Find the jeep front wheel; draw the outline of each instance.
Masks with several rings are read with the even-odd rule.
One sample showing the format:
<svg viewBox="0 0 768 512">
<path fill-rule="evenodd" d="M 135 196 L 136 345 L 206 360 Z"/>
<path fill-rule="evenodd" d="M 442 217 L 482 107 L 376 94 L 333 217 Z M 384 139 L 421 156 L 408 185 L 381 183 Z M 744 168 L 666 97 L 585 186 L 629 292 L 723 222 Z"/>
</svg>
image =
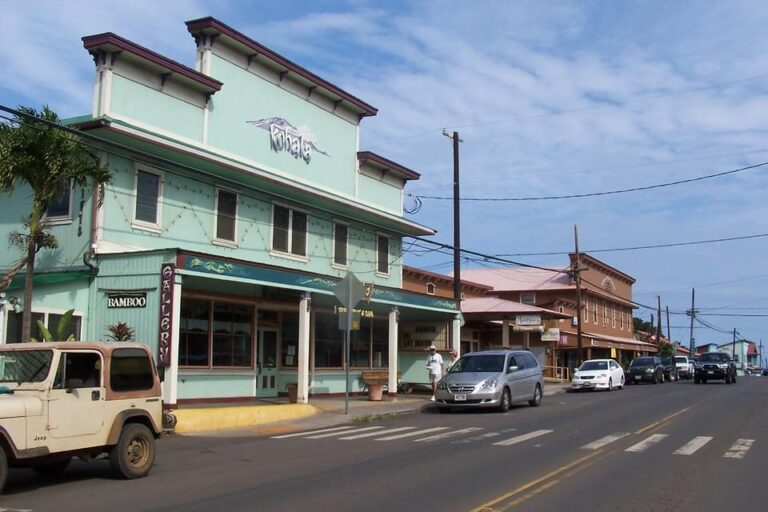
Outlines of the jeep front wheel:
<svg viewBox="0 0 768 512">
<path fill-rule="evenodd" d="M 125 425 L 122 430 L 118 443 L 112 449 L 110 453 L 110 462 L 112 469 L 118 477 L 128 479 L 142 478 L 148 474 L 154 462 L 155 456 L 155 440 L 151 431 L 143 424 L 134 423 Z"/>
</svg>

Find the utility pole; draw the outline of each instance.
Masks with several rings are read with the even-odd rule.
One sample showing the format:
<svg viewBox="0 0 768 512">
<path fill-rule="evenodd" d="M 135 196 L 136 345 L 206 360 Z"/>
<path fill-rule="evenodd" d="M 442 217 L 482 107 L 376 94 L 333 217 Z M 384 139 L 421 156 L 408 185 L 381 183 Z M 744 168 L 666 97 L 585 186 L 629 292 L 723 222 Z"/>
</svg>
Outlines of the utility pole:
<svg viewBox="0 0 768 512">
<path fill-rule="evenodd" d="M 460 190 L 459 167 L 459 143 L 462 142 L 459 136 L 458 132 L 454 131 L 451 136 L 443 129 L 443 135 L 452 139 L 453 143 L 453 209 L 454 239 L 454 299 L 457 304 L 457 308 L 460 308 L 461 294 L 460 235 Z"/>
<path fill-rule="evenodd" d="M 658 310 L 656 334 L 656 339 L 659 349 L 661 349 L 662 326 L 661 315 L 661 309 L 660 296 L 657 296 L 657 306 Z"/>
<path fill-rule="evenodd" d="M 577 303 L 576 307 L 577 339 L 577 362 L 579 366 L 584 359 L 583 351 L 582 328 L 582 320 L 581 316 L 582 312 L 581 281 L 581 275 L 580 256 L 578 240 L 578 233 L 577 226 L 574 224 L 575 256 L 575 263 L 573 264 L 572 271 L 575 275 L 576 287 L 577 294 L 576 295 Z"/>
<path fill-rule="evenodd" d="M 670 315 L 669 310 L 669 306 L 666 306 L 666 311 L 667 331 L 667 337 L 670 341 L 672 340 L 671 336 Z"/>
<path fill-rule="evenodd" d="M 690 336 L 689 353 L 689 357 L 696 357 L 696 348 L 694 334 L 694 321 L 696 312 L 695 307 L 695 289 L 692 288 L 692 299 L 690 313 L 691 320 L 690 321 Z"/>
<path fill-rule="evenodd" d="M 735 353 L 736 347 L 736 328 L 734 328 L 733 331 L 732 351 L 732 358 L 735 362 L 736 360 L 736 351 Z"/>
</svg>

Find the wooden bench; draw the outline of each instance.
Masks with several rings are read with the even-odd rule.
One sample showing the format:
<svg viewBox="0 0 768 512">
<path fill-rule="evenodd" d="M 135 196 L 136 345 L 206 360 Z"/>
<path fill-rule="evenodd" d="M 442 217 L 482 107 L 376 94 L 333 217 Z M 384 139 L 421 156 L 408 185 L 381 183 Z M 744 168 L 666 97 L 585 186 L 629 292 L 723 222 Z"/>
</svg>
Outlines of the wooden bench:
<svg viewBox="0 0 768 512">
<path fill-rule="evenodd" d="M 361 372 L 361 379 L 367 386 L 379 384 L 380 385 L 387 385 L 389 382 L 389 371 L 386 369 L 382 370 L 365 370 Z M 397 378 L 398 383 L 402 374 L 398 371 Z"/>
</svg>

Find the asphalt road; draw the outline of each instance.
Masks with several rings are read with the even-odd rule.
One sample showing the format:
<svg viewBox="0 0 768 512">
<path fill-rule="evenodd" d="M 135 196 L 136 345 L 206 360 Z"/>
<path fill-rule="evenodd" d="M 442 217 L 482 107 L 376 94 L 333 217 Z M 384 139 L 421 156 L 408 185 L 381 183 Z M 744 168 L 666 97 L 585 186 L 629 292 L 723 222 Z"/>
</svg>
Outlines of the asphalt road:
<svg viewBox="0 0 768 512">
<path fill-rule="evenodd" d="M 111 480 L 107 462 L 73 463 L 62 480 L 43 480 L 29 470 L 11 470 L 0 510 L 157 511 L 428 511 L 511 510 L 538 511 L 659 511 L 762 510 L 768 502 L 766 471 L 768 456 L 768 377 L 741 378 L 734 386 L 718 382 L 698 386 L 690 382 L 629 386 L 623 391 L 567 393 L 546 397 L 541 407 L 518 406 L 505 414 L 481 411 L 439 415 L 430 407 L 416 413 L 351 425 L 322 432 L 204 437 L 169 437 L 160 442 L 157 464 L 148 478 L 134 481 Z"/>
</svg>

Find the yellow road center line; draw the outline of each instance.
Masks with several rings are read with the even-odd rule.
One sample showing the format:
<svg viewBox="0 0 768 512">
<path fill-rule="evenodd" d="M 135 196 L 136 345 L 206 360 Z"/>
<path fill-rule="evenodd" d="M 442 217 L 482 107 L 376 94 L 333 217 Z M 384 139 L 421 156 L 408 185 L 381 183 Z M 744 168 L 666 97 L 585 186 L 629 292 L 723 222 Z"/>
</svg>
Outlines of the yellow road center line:
<svg viewBox="0 0 768 512">
<path fill-rule="evenodd" d="M 495 506 L 501 502 L 515 496 L 560 474 L 566 472 L 573 467 L 586 462 L 602 454 L 602 452 L 597 451 L 571 462 L 570 463 L 539 478 L 522 485 L 511 491 L 489 501 L 472 510 L 472 512 L 489 512 L 496 511 Z"/>
<path fill-rule="evenodd" d="M 646 431 L 657 427 L 663 424 L 668 422 L 678 416 L 683 414 L 693 408 L 693 406 L 689 406 L 685 408 L 657 421 L 646 426 L 635 432 L 635 434 L 640 434 Z"/>
</svg>

